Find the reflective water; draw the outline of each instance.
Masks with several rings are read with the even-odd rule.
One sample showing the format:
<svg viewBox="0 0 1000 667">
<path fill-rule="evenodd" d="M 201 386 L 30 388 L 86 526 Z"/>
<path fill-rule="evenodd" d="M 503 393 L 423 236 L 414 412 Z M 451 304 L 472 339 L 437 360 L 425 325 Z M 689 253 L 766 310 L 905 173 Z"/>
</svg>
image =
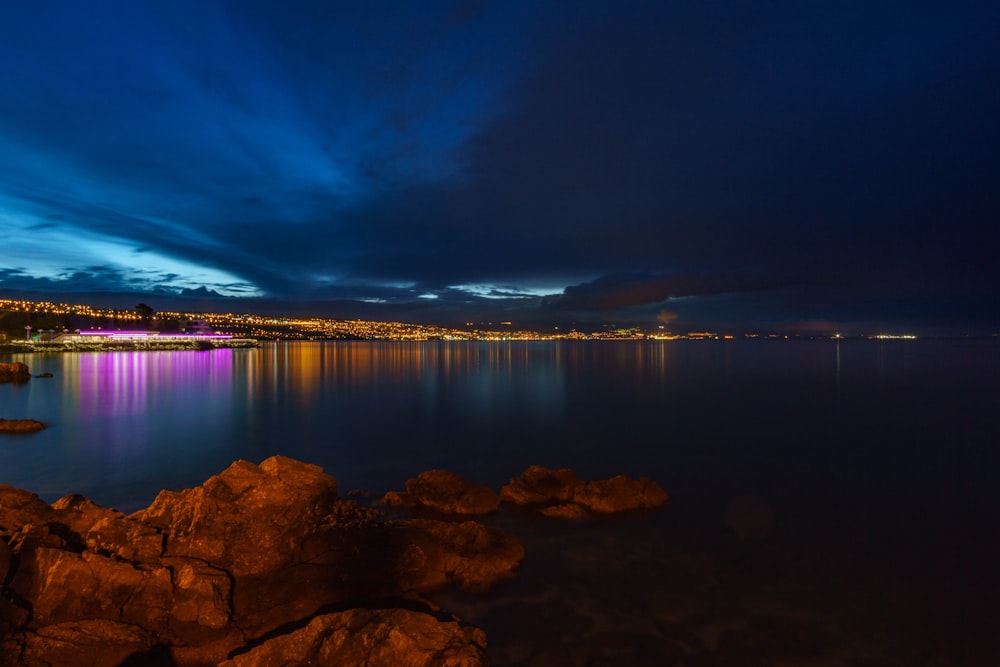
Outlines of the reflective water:
<svg viewBox="0 0 1000 667">
<path fill-rule="evenodd" d="M 0 437 L 0 481 L 35 491 L 50 501 L 74 491 L 125 511 L 146 505 L 158 489 L 192 487 L 238 458 L 258 461 L 277 452 L 321 465 L 347 489 L 394 490 L 422 469 L 444 467 L 496 488 L 532 463 L 573 467 L 590 479 L 621 473 L 653 477 L 672 495 L 667 509 L 652 516 L 577 525 L 502 514 L 493 519 L 522 538 L 529 552 L 521 577 L 490 598 L 449 598 L 448 607 L 487 629 L 496 664 L 911 664 L 1000 665 L 990 628 L 1000 627 L 997 606 L 987 592 L 1000 581 L 992 566 L 1000 555 L 994 475 L 1000 470 L 1000 345 L 989 342 L 938 341 L 707 341 L 619 343 L 279 343 L 252 350 L 8 356 L 56 377 L 0 387 L 0 418 L 38 418 L 51 428 L 28 437 Z"/>
</svg>

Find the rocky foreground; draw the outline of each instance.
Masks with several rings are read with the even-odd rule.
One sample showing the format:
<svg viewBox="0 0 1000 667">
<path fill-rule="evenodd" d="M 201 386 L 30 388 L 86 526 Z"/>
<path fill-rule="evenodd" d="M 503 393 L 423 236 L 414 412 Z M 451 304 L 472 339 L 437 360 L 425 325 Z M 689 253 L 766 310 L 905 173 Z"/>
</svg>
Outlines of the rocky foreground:
<svg viewBox="0 0 1000 667">
<path fill-rule="evenodd" d="M 0 664 L 24 666 L 109 666 L 127 664 L 261 666 L 265 665 L 412 666 L 470 667 L 487 664 L 485 633 L 427 602 L 421 595 L 448 586 L 479 592 L 515 574 L 525 552 L 515 537 L 469 518 L 495 511 L 501 502 L 538 509 L 548 515 L 580 519 L 593 514 L 659 507 L 668 497 L 654 482 L 623 477 L 585 483 L 571 471 L 532 467 L 497 493 L 445 471 L 427 471 L 370 507 L 339 497 L 337 481 L 317 467 L 284 457 L 272 457 L 257 465 L 241 460 L 197 488 L 161 492 L 149 507 L 127 516 L 78 496 L 67 496 L 50 505 L 28 492 L 0 484 Z"/>
</svg>

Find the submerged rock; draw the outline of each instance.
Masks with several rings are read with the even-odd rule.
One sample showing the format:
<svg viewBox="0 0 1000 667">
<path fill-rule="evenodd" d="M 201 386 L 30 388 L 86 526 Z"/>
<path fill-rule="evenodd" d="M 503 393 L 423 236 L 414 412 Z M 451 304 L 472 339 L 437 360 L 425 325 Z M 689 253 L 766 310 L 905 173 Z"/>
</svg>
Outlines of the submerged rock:
<svg viewBox="0 0 1000 667">
<path fill-rule="evenodd" d="M 25 639 L 23 652 L 19 657 L 19 661 L 4 664 L 46 667 L 50 665 L 70 666 L 79 665 L 120 665 L 130 658 L 149 652 L 157 643 L 151 632 L 130 624 L 107 620 L 85 620 L 46 626 L 35 632 L 28 633 Z M 93 656 L 95 660 L 89 661 L 88 656 Z"/>
<path fill-rule="evenodd" d="M 348 611 L 318 616 L 302 629 L 267 641 L 248 652 L 221 663 L 221 667 L 267 667 L 273 665 L 336 665 L 342 667 L 446 667 L 485 667 L 488 663 L 485 653 L 485 635 L 481 629 L 461 625 L 454 620 L 442 621 L 429 614 L 401 609 L 353 609 Z"/>
<path fill-rule="evenodd" d="M 163 490 L 148 508 L 134 513 L 131 518 L 159 529 L 168 535 L 165 554 L 198 558 L 231 572 L 233 576 L 257 575 L 271 571 L 295 558 L 304 541 L 317 532 L 337 501 L 337 481 L 319 467 L 276 455 L 258 465 L 238 460 L 223 472 L 210 478 L 201 486 L 176 492 Z"/>
<path fill-rule="evenodd" d="M 466 590 L 477 591 L 486 590 L 496 583 L 514 575 L 525 553 L 523 547 L 518 540 L 496 527 L 485 526 L 474 521 L 452 522 L 421 519 L 410 519 L 392 522 L 395 559 L 393 575 L 407 590 L 430 591 L 453 583 Z"/>
<path fill-rule="evenodd" d="M 564 504 L 572 501 L 575 488 L 585 484 L 572 469 L 552 469 L 537 465 L 533 465 L 520 475 L 514 478 L 500 490 L 500 501 L 522 506 L 537 505 Z"/>
<path fill-rule="evenodd" d="M 429 470 L 406 482 L 407 493 L 391 492 L 384 497 L 385 505 L 411 507 L 416 506 L 428 508 L 444 514 L 467 515 L 480 515 L 492 513 L 499 507 L 499 498 L 493 490 L 487 487 L 471 483 L 458 475 L 446 470 Z"/>
<path fill-rule="evenodd" d="M 501 489 L 500 496 L 501 501 L 520 506 L 535 507 L 548 516 L 576 519 L 585 517 L 588 512 L 607 514 L 633 510 L 652 509 L 662 506 L 669 498 L 659 485 L 645 477 L 635 479 L 620 475 L 606 480 L 582 481 L 572 469 L 552 469 L 535 465 L 513 479 Z"/>
<path fill-rule="evenodd" d="M 11 363 L 0 363 L 0 383 L 9 382 L 25 382 L 31 378 L 31 374 L 28 366 L 20 362 L 13 362 Z"/>
<path fill-rule="evenodd" d="M 595 512 L 606 513 L 658 508 L 667 502 L 668 496 L 658 484 L 644 477 L 638 479 L 630 478 L 624 475 L 618 475 L 606 480 L 591 481 L 574 490 L 573 502 Z"/>
<path fill-rule="evenodd" d="M 0 418 L 0 432 L 15 433 L 33 433 L 47 428 L 47 424 L 31 419 L 4 419 Z"/>
</svg>

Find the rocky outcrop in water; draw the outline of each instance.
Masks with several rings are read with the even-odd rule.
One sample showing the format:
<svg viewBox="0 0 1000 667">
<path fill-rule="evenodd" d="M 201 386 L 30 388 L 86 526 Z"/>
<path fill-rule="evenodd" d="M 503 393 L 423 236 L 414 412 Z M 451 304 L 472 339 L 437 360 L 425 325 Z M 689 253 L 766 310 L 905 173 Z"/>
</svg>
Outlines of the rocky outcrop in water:
<svg viewBox="0 0 1000 667">
<path fill-rule="evenodd" d="M 33 433 L 47 428 L 47 425 L 39 421 L 31 419 L 4 419 L 0 418 L 0 432 L 15 433 Z"/>
<path fill-rule="evenodd" d="M 0 363 L 0 383 L 13 382 L 26 382 L 31 378 L 31 374 L 27 365 L 19 362 L 13 362 L 11 363 Z"/>
<path fill-rule="evenodd" d="M 406 493 L 390 492 L 383 499 L 386 505 L 394 506 L 427 508 L 443 514 L 466 515 L 484 515 L 495 511 L 499 505 L 499 496 L 489 487 L 474 484 L 449 471 L 436 469 L 424 472 L 406 482 Z"/>
<path fill-rule="evenodd" d="M 250 651 L 223 662 L 220 667 L 269 667 L 273 665 L 363 665 L 367 667 L 437 667 L 485 667 L 488 663 L 485 656 L 485 635 L 481 629 L 461 625 L 455 620 L 441 620 L 430 614 L 401 609 L 353 609 L 348 611 L 317 616 L 306 627 L 274 639 Z"/>
<path fill-rule="evenodd" d="M 206 665 L 336 664 L 342 667 L 394 665 L 472 667 L 487 664 L 484 633 L 426 602 L 422 595 L 448 586 L 479 593 L 514 574 L 525 554 L 520 542 L 501 530 L 475 521 L 426 518 L 436 513 L 465 515 L 495 511 L 498 500 L 540 508 L 552 516 L 580 518 L 590 513 L 657 507 L 667 496 L 654 482 L 620 477 L 585 483 L 571 471 L 533 467 L 507 484 L 500 495 L 441 470 L 429 471 L 409 481 L 401 508 L 416 507 L 424 518 L 398 518 L 399 504 L 390 518 L 380 510 L 340 498 L 337 480 L 315 466 L 276 455 L 257 465 L 241 460 L 196 488 L 161 492 L 149 507 L 129 515 L 101 507 L 81 496 L 71 494 L 49 505 L 32 493 L 0 484 L 0 664 L 16 666 L 115 666 L 123 664 Z"/>
<path fill-rule="evenodd" d="M 652 509 L 662 506 L 669 498 L 659 485 L 645 477 L 635 479 L 620 475 L 605 480 L 583 481 L 570 469 L 554 469 L 533 465 L 501 489 L 500 500 L 510 504 L 535 508 L 549 516 L 564 518 L 585 518 L 589 512 L 604 514 L 636 510 Z"/>
<path fill-rule="evenodd" d="M 520 543 L 500 530 L 472 522 L 446 523 L 424 519 L 383 521 L 376 511 L 339 498 L 336 480 L 317 467 L 277 456 L 256 465 L 240 460 L 199 487 L 178 492 L 163 491 L 147 509 L 127 516 L 73 495 L 49 505 L 28 492 L 0 485 L 0 665 L 117 665 L 127 659 L 148 661 L 159 655 L 178 665 L 215 665 L 230 658 L 249 661 L 252 650 L 279 640 L 301 645 L 303 634 L 288 638 L 289 628 L 307 629 L 333 605 L 348 610 L 356 603 L 383 600 L 383 605 L 446 585 L 479 590 L 513 574 L 524 555 Z M 389 609 L 372 613 L 372 622 L 358 626 L 349 618 L 327 618 L 313 634 L 314 649 L 326 655 L 331 642 L 342 642 L 343 656 L 360 655 L 382 640 L 393 620 L 405 617 L 427 637 L 446 638 L 439 652 L 429 640 L 392 635 L 399 651 L 412 644 L 422 658 L 395 655 L 396 664 L 475 665 L 474 656 L 482 656 L 482 634 L 457 627 L 454 621 L 396 615 Z M 465 662 L 444 659 L 445 650 L 468 657 Z"/>
</svg>

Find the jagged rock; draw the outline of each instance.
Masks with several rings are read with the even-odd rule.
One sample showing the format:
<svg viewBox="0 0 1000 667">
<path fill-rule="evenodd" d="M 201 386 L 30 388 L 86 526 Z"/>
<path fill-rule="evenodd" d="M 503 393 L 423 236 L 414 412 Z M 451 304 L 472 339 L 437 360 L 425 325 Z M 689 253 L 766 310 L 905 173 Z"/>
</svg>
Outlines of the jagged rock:
<svg viewBox="0 0 1000 667">
<path fill-rule="evenodd" d="M 499 498 L 493 490 L 487 487 L 471 483 L 456 474 L 446 470 L 431 470 L 420 473 L 417 478 L 409 479 L 406 483 L 407 494 L 388 493 L 384 502 L 388 505 L 410 506 L 415 505 L 432 509 L 445 514 L 474 515 L 488 514 L 496 510 L 499 505 Z"/>
<path fill-rule="evenodd" d="M 249 639 L 258 638 L 278 627 L 275 618 L 307 618 L 328 604 L 363 598 L 373 599 L 395 597 L 411 591 L 428 592 L 450 584 L 480 592 L 514 575 L 524 556 L 523 546 L 501 530 L 469 521 L 456 523 L 423 519 L 402 519 L 382 523 L 372 522 L 336 526 L 317 534 L 302 545 L 300 561 L 293 567 L 283 568 L 267 575 L 239 578 L 234 590 L 234 621 Z"/>
<path fill-rule="evenodd" d="M 137 626 L 110 620 L 85 620 L 47 626 L 37 631 L 27 633 L 24 643 L 24 650 L 18 662 L 4 663 L 22 665 L 26 667 L 50 667 L 55 665 L 81 667 L 113 667 L 121 664 L 130 657 L 147 653 L 157 644 L 151 633 Z"/>
<path fill-rule="evenodd" d="M 165 554 L 199 558 L 228 571 L 234 576 L 257 575 L 272 571 L 293 559 L 301 543 L 318 530 L 337 499 L 337 481 L 317 466 L 276 455 L 258 465 L 238 460 L 223 472 L 210 478 L 201 486 L 177 492 L 162 491 L 147 509 L 134 513 L 133 518 L 161 529 L 168 534 Z"/>
<path fill-rule="evenodd" d="M 574 489 L 584 483 L 572 469 L 552 469 L 537 465 L 532 465 L 522 474 L 514 478 L 501 489 L 500 496 L 501 501 L 523 506 L 567 503 L 572 501 Z"/>
<path fill-rule="evenodd" d="M 659 507 L 667 501 L 668 496 L 658 484 L 644 477 L 635 479 L 621 475 L 605 480 L 584 482 L 571 469 L 551 469 L 536 465 L 532 466 L 501 489 L 500 497 L 502 501 L 521 506 L 537 506 L 543 514 L 566 518 L 582 518 L 587 512 L 610 513 Z M 570 505 L 576 505 L 579 509 L 572 509 Z"/>
<path fill-rule="evenodd" d="M 399 597 L 450 584 L 477 591 L 514 574 L 525 553 L 519 542 L 499 529 L 475 523 L 408 519 L 386 520 L 378 510 L 337 498 L 337 482 L 318 467 L 275 456 L 257 466 L 241 460 L 195 489 L 161 493 L 148 509 L 127 516 L 72 494 L 49 505 L 30 492 L 0 484 L 0 664 L 18 664 L 21 655 L 28 664 L 115 665 L 159 652 L 179 667 L 218 663 L 247 645 L 288 627 L 300 627 L 330 605 L 349 605 L 351 600 Z"/>
<path fill-rule="evenodd" d="M 166 559 L 160 564 L 134 564 L 88 550 L 78 553 L 53 547 L 40 547 L 21 554 L 17 570 L 9 583 L 9 590 L 21 599 L 30 601 L 32 613 L 32 627 L 41 629 L 50 626 L 87 620 L 117 621 L 143 628 L 172 643 L 187 645 L 204 643 L 225 634 L 231 617 L 230 603 L 231 583 L 228 574 L 196 560 L 188 559 Z"/>
<path fill-rule="evenodd" d="M 0 540 L 0 583 L 4 582 L 6 579 L 10 569 L 12 553 L 9 547 L 5 541 Z"/>
<path fill-rule="evenodd" d="M 28 366 L 20 362 L 13 362 L 11 363 L 0 363 L 0 383 L 9 382 L 25 382 L 31 378 L 31 374 Z"/>
<path fill-rule="evenodd" d="M 47 428 L 47 424 L 31 419 L 13 419 L 9 420 L 0 418 L 0 432 L 17 433 L 33 433 Z"/>
<path fill-rule="evenodd" d="M 8 537 L 15 533 L 20 532 L 25 525 L 44 524 L 55 516 L 50 506 L 40 499 L 36 494 L 4 484 L 0 484 L 0 536 L 7 535 Z"/>
<path fill-rule="evenodd" d="M 645 477 L 637 479 L 629 478 L 624 475 L 619 475 L 606 480 L 592 481 L 574 489 L 573 501 L 594 512 L 610 513 L 640 509 L 651 509 L 662 506 L 667 501 L 668 496 L 659 485 Z"/>
<path fill-rule="evenodd" d="M 382 497 L 381 502 L 385 507 L 395 507 L 412 509 L 416 507 L 417 503 L 415 498 L 406 492 L 394 491 L 389 491 Z"/>
<path fill-rule="evenodd" d="M 401 609 L 352 609 L 347 611 L 315 617 L 307 626 L 294 632 L 271 639 L 248 652 L 221 663 L 221 667 L 264 667 L 274 665 L 336 665 L 340 667 L 484 667 L 489 664 L 485 654 L 485 635 L 481 629 L 461 625 L 454 621 L 441 621 L 429 614 Z"/>
<path fill-rule="evenodd" d="M 469 590 L 479 591 L 487 589 L 496 583 L 513 576 L 524 557 L 524 549 L 517 539 L 496 528 L 469 521 L 458 523 L 420 519 L 408 519 L 392 523 L 394 539 L 397 543 L 396 573 L 403 588 L 427 592 L 451 582 Z"/>
<path fill-rule="evenodd" d="M 589 519 L 590 515 L 584 507 L 575 503 L 566 503 L 564 504 L 551 505 L 540 508 L 539 512 L 545 516 L 556 518 L 575 520 Z"/>
<path fill-rule="evenodd" d="M 127 561 L 138 561 L 153 562 L 163 554 L 165 537 L 159 529 L 129 518 L 115 510 L 104 508 L 78 494 L 71 494 L 54 502 L 50 507 L 57 512 L 53 519 L 68 529 L 67 534 L 74 535 L 81 549 L 85 547 L 96 552 L 109 553 Z"/>
</svg>

